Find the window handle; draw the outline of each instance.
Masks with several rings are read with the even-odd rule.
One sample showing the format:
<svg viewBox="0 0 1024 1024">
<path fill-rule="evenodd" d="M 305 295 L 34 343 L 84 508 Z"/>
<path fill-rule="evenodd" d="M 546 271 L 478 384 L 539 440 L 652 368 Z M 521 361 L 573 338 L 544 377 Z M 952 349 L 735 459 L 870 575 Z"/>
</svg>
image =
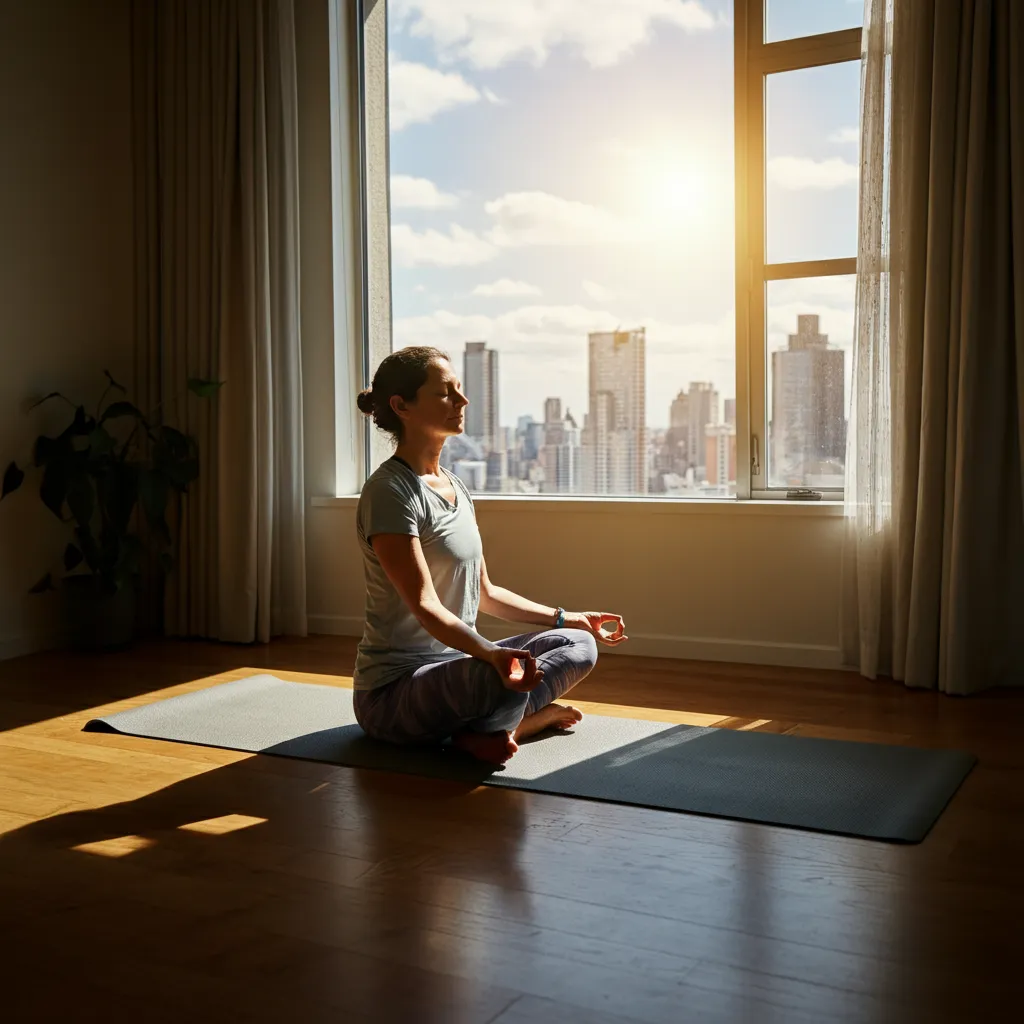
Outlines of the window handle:
<svg viewBox="0 0 1024 1024">
<path fill-rule="evenodd" d="M 752 476 L 759 476 L 761 472 L 760 463 L 759 442 L 759 438 L 757 434 L 751 434 L 751 472 Z"/>
</svg>

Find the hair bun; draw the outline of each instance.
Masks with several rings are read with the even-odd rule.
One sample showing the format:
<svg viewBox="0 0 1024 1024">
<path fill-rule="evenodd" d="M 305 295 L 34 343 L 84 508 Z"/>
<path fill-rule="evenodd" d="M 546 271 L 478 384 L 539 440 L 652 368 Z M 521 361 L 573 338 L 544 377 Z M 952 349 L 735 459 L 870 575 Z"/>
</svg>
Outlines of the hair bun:
<svg viewBox="0 0 1024 1024">
<path fill-rule="evenodd" d="M 373 397 L 371 389 L 365 389 L 358 394 L 356 400 L 357 408 L 363 413 L 369 416 L 373 411 Z"/>
</svg>

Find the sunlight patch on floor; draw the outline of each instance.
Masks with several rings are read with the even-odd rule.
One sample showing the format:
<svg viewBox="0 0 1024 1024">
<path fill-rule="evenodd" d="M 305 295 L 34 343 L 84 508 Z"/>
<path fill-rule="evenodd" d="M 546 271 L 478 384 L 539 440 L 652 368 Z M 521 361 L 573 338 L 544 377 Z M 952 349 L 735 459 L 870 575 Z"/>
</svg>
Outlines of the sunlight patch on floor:
<svg viewBox="0 0 1024 1024">
<path fill-rule="evenodd" d="M 267 818 L 258 817 L 240 814 L 230 814 L 178 826 L 179 830 L 214 835 L 225 834 L 268 822 Z"/>
<path fill-rule="evenodd" d="M 134 835 L 130 835 L 83 844 L 71 848 L 76 851 L 109 858 L 120 858 L 156 845 L 155 839 Z"/>
</svg>

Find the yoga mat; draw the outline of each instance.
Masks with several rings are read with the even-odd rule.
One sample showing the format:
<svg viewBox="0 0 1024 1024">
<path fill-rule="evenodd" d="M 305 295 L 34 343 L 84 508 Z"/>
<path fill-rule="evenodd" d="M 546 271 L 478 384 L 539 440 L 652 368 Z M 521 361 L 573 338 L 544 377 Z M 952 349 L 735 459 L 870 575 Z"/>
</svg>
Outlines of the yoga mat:
<svg viewBox="0 0 1024 1024">
<path fill-rule="evenodd" d="M 977 760 L 970 753 L 791 736 L 590 715 L 571 732 L 548 734 L 525 743 L 509 763 L 492 769 L 449 747 L 401 747 L 369 739 L 355 722 L 350 689 L 292 682 L 261 674 L 88 721 L 84 731 L 111 732 L 367 768 L 738 819 L 891 841 L 916 842 L 923 838 Z"/>
</svg>

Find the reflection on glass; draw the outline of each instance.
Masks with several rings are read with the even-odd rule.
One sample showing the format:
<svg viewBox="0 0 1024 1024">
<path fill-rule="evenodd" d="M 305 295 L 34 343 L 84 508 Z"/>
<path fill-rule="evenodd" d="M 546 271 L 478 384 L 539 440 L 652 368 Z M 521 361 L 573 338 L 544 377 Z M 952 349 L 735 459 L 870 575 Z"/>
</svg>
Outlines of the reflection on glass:
<svg viewBox="0 0 1024 1024">
<path fill-rule="evenodd" d="M 509 2 L 504 7 L 531 10 L 511 20 L 493 14 L 502 4 L 469 4 L 457 26 L 430 12 L 410 15 L 408 3 L 388 5 L 393 346 L 432 344 L 448 351 L 470 401 L 462 433 L 447 439 L 441 463 L 476 492 L 538 495 L 594 494 L 702 497 L 734 495 L 736 486 L 733 81 L 733 0 L 704 0 L 686 11 L 686 29 L 651 14 L 643 4 L 587 5 L 586 16 L 568 30 L 546 5 Z"/>
<path fill-rule="evenodd" d="M 768 282 L 766 306 L 767 343 L 768 487 L 843 488 L 856 280 L 854 275 L 837 276 Z"/>
<path fill-rule="evenodd" d="M 766 260 L 770 263 L 853 257 L 857 250 L 858 145 L 860 61 L 848 62 L 769 75 L 766 84 Z"/>
<path fill-rule="evenodd" d="M 770 42 L 859 27 L 863 24 L 864 0 L 767 0 L 765 16 L 765 41 Z"/>
</svg>

